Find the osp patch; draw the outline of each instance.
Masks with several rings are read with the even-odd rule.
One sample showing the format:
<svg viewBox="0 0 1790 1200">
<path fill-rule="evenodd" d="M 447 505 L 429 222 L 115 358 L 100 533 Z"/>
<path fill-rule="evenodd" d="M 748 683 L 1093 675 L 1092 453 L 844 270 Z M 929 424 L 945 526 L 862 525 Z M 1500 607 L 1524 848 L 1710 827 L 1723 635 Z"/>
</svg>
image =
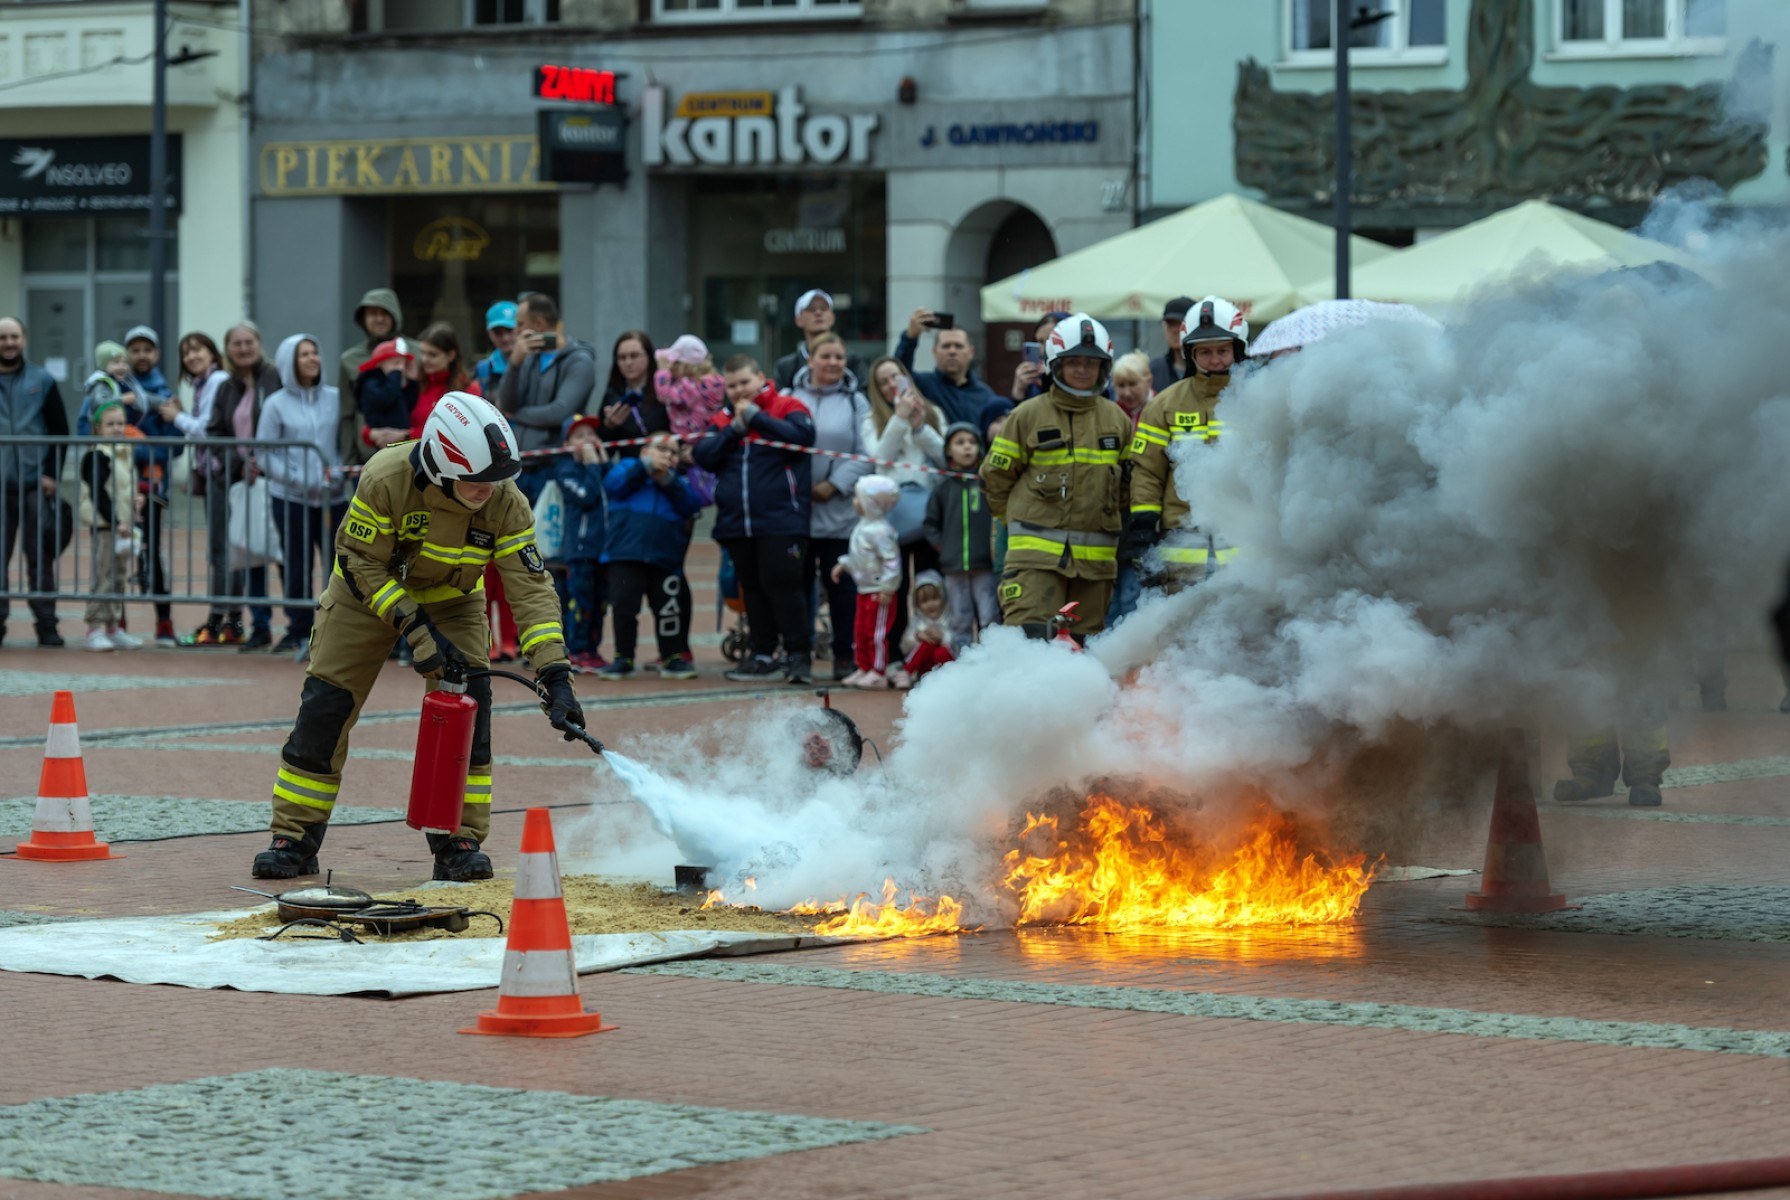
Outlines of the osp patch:
<svg viewBox="0 0 1790 1200">
<path fill-rule="evenodd" d="M 343 529 L 349 536 L 366 543 L 373 541 L 377 535 L 378 530 L 372 523 L 354 516 L 350 516 L 343 521 Z"/>
<path fill-rule="evenodd" d="M 417 510 L 405 513 L 399 523 L 399 537 L 407 539 L 424 539 L 430 526 L 430 512 L 426 510 Z"/>
</svg>

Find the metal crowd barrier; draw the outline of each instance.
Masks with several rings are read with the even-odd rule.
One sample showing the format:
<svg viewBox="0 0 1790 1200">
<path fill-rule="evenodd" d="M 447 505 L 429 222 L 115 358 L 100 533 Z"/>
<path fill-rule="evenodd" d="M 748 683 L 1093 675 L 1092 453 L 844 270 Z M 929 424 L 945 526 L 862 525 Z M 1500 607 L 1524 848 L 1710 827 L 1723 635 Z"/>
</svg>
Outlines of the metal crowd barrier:
<svg viewBox="0 0 1790 1200">
<path fill-rule="evenodd" d="M 328 475 L 323 452 L 313 443 L 286 440 L 0 436 L 0 597 L 10 601 L 101 600 L 239 607 L 273 605 L 314 609 L 327 576 L 334 532 L 328 498 L 319 501 L 324 511 L 324 539 L 309 551 L 321 563 L 322 579 L 313 572 L 312 594 L 287 600 L 279 587 L 263 586 L 258 594 L 247 594 L 252 580 L 274 576 L 249 573 L 284 565 L 279 554 L 253 568 L 232 557 L 230 531 L 231 475 L 243 478 L 241 465 L 227 475 L 222 463 L 263 463 L 276 452 L 308 478 L 329 478 L 352 493 L 353 482 Z M 107 452 L 122 443 L 133 448 L 133 483 L 148 477 L 150 487 L 144 513 L 132 520 L 142 546 L 122 568 L 127 572 L 124 593 L 95 590 L 94 539 L 116 535 L 95 530 L 90 489 L 80 470 L 92 450 Z M 285 549 L 273 503 L 241 505 L 239 551 Z M 54 495 L 45 491 L 45 477 L 54 479 Z"/>
</svg>

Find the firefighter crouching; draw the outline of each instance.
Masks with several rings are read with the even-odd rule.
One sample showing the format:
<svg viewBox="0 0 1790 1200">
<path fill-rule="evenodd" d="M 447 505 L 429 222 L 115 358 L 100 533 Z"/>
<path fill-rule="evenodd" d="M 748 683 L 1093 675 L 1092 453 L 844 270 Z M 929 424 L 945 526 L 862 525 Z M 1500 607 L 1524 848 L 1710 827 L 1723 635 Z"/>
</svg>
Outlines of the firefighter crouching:
<svg viewBox="0 0 1790 1200">
<path fill-rule="evenodd" d="M 318 873 L 318 853 L 339 791 L 350 731 L 397 637 L 408 640 L 415 670 L 431 681 L 488 664 L 489 631 L 482 572 L 496 562 L 521 632 L 520 644 L 549 700 L 542 703 L 557 729 L 584 723 L 572 690 L 556 592 L 535 544 L 531 507 L 512 479 L 520 468 L 516 437 L 499 410 L 480 398 L 455 391 L 438 401 L 417 441 L 388 446 L 369 459 L 335 540 L 335 564 L 319 605 L 298 718 L 284 747 L 273 791 L 272 844 L 253 859 L 254 877 L 278 879 Z M 490 859 L 479 849 L 488 832 L 491 800 L 490 679 L 480 676 L 466 685 L 478 705 L 461 825 L 451 834 L 428 834 L 436 880 L 463 881 L 493 877 Z"/>
<path fill-rule="evenodd" d="M 1184 442 L 1216 443 L 1224 428 L 1217 410 L 1233 366 L 1246 357 L 1249 327 L 1240 309 L 1220 297 L 1208 296 L 1187 312 L 1181 331 L 1183 358 L 1189 373 L 1147 402 L 1130 443 L 1130 512 L 1120 550 L 1122 560 L 1138 563 L 1143 582 L 1173 591 L 1205 577 L 1234 553 L 1192 522 L 1189 505 L 1177 492 L 1170 446 Z"/>
<path fill-rule="evenodd" d="M 1111 340 L 1101 323 L 1079 313 L 1058 323 L 1045 345 L 1045 363 L 1050 389 L 1014 408 L 980 469 L 991 510 L 1008 523 L 1008 548 L 999 592 L 1004 624 L 1020 627 L 1030 638 L 1049 638 L 1049 620 L 1069 601 L 1078 605 L 1070 631 L 1080 640 L 1101 630 L 1117 576 L 1117 549 L 1125 511 L 1123 450 L 1131 435 L 1130 418 L 1104 394 L 1113 358 Z"/>
</svg>

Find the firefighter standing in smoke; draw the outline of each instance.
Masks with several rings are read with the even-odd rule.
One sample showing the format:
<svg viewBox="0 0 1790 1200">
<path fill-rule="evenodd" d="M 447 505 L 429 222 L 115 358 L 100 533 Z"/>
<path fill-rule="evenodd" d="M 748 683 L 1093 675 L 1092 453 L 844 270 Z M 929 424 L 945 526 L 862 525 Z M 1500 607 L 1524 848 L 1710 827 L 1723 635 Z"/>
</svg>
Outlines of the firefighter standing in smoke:
<svg viewBox="0 0 1790 1200">
<path fill-rule="evenodd" d="M 1132 433 L 1129 417 L 1104 394 L 1113 359 L 1111 338 L 1100 323 L 1080 312 L 1058 323 L 1045 344 L 1045 363 L 1050 389 L 1014 408 L 980 469 L 991 511 L 1008 522 L 1009 540 L 999 593 L 1004 623 L 1042 640 L 1051 636 L 1047 622 L 1069 601 L 1078 603 L 1071 632 L 1080 639 L 1101 631 L 1117 575 L 1117 549 L 1125 511 L 1124 448 Z"/>
<path fill-rule="evenodd" d="M 1183 378 L 1152 398 L 1142 411 L 1128 452 L 1131 464 L 1130 511 L 1120 553 L 1127 562 L 1143 562 L 1143 581 L 1172 590 L 1203 578 L 1234 553 L 1190 522 L 1190 505 L 1178 495 L 1169 447 L 1192 439 L 1208 445 L 1217 441 L 1224 427 L 1217 410 L 1233 366 L 1247 356 L 1249 326 L 1240 309 L 1218 296 L 1207 296 L 1186 313 L 1181 330 L 1182 355 L 1189 371 Z"/>
<path fill-rule="evenodd" d="M 352 726 L 397 637 L 408 639 L 415 669 L 430 681 L 487 665 L 489 631 L 482 577 L 486 564 L 496 563 L 521 630 L 521 644 L 548 699 L 542 704 L 556 728 L 584 725 L 582 711 L 572 691 L 557 596 L 534 542 L 532 509 L 512 479 L 520 467 L 516 437 L 499 411 L 480 398 L 454 391 L 437 402 L 418 440 L 388 446 L 369 459 L 335 540 L 335 565 L 319 605 L 299 714 L 282 752 L 273 794 L 272 845 L 254 858 L 253 876 L 278 879 L 318 873 L 317 854 L 338 794 Z M 493 877 L 490 859 L 479 849 L 489 829 L 491 795 L 490 679 L 480 676 L 466 685 L 478 705 L 461 826 L 451 834 L 428 834 L 437 880 L 463 881 Z"/>
</svg>

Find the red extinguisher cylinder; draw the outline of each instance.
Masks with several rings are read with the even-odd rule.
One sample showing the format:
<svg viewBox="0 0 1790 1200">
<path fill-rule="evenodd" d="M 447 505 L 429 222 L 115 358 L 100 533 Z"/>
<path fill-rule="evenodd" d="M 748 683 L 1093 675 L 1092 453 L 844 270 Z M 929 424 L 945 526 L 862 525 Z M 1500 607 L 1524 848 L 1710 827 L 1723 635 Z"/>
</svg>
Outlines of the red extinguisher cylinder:
<svg viewBox="0 0 1790 1200">
<path fill-rule="evenodd" d="M 424 696 L 406 822 L 411 828 L 427 832 L 451 834 L 460 826 L 478 703 L 465 693 L 464 687 L 446 684 Z"/>
</svg>

